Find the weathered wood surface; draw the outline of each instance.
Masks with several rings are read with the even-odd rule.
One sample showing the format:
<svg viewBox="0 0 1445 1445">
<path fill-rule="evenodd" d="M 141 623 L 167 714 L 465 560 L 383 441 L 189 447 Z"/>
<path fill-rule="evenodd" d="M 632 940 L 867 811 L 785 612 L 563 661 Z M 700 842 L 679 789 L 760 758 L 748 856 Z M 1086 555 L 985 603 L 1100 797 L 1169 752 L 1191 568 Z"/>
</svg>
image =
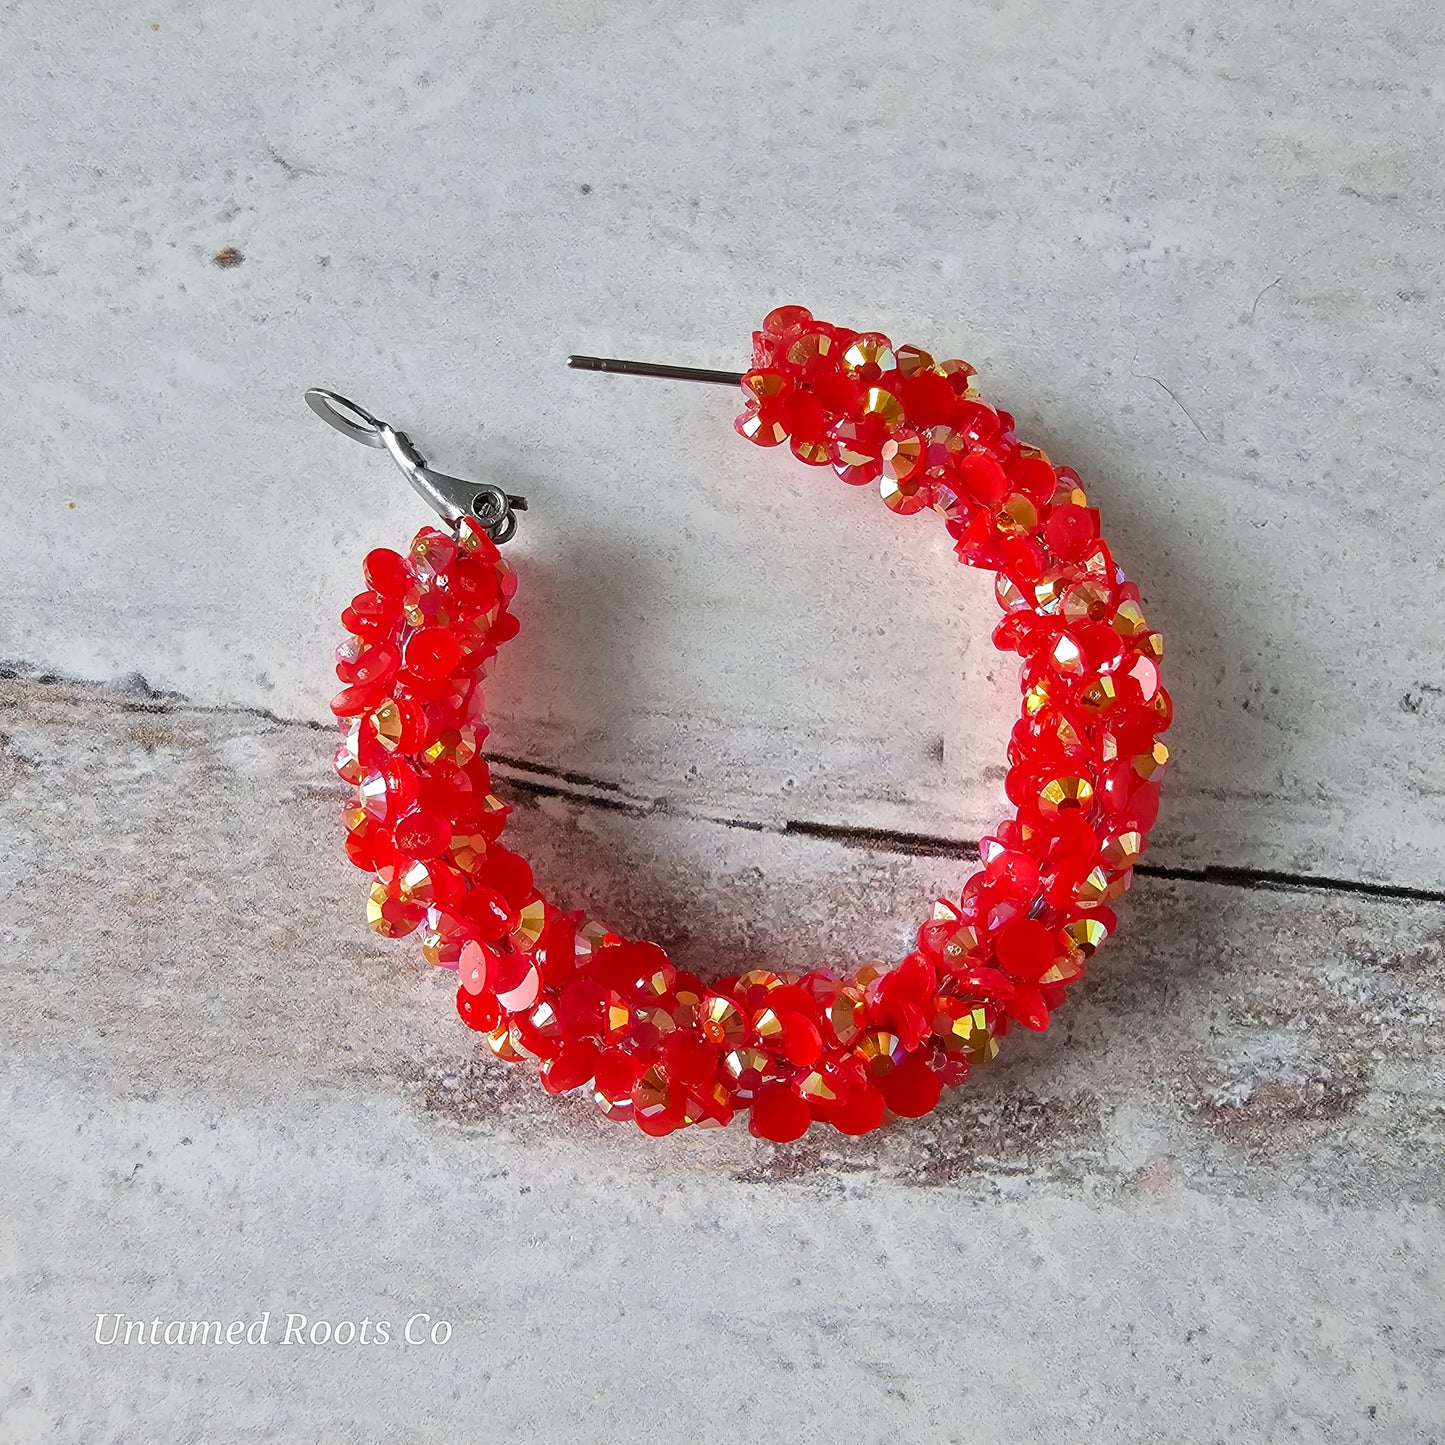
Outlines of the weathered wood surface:
<svg viewBox="0 0 1445 1445">
<path fill-rule="evenodd" d="M 448 988 L 409 945 L 375 941 L 360 922 L 358 877 L 323 846 L 337 805 L 324 773 L 331 733 L 133 691 L 14 680 L 0 694 L 5 741 L 0 848 L 12 860 L 3 1045 L 9 1066 L 6 1438 L 126 1438 L 142 1419 L 154 1438 L 375 1438 L 404 1418 L 403 1436 L 436 1438 L 472 1420 L 484 1439 L 899 1437 L 1432 1439 L 1441 1400 L 1441 1128 L 1442 908 L 1434 903 L 1145 879 L 1128 901 L 1128 925 L 1047 1036 L 1020 1038 L 931 1119 L 864 1142 L 825 1137 L 775 1149 L 736 1131 L 653 1142 L 601 1122 L 585 1104 L 547 1100 L 522 1070 L 496 1063 L 453 1025 Z M 891 855 L 514 790 L 517 831 L 549 888 L 585 878 L 602 916 L 651 930 L 693 964 L 808 962 L 896 944 L 896 922 L 954 871 L 950 860 Z M 448 1317 L 456 1335 L 443 1349 L 188 1350 L 94 1345 L 95 1314 L 228 1319 L 267 1310 L 334 1319 Z"/>
<path fill-rule="evenodd" d="M 0 89 L 0 518 L 0 834 L 6 1109 L 0 1439 L 442 1439 L 1435 1440 L 1445 1435 L 1442 1201 L 1445 713 L 1441 634 L 1441 14 L 1428 3 L 1200 11 L 1172 0 L 1063 11 L 1040 2 L 751 6 L 163 4 L 149 11 L 23 0 L 0 15 L 6 82 Z M 727 392 L 568 374 L 571 349 L 739 366 L 759 314 L 785 298 L 971 359 L 1026 434 L 1081 471 L 1168 644 L 1178 769 L 1122 930 L 1047 1036 L 1022 1039 L 933 1118 L 860 1143 L 826 1137 L 775 1150 L 737 1131 L 651 1143 L 479 1056 L 412 946 L 376 942 L 359 922 L 360 879 L 340 861 L 324 714 L 335 617 L 366 547 L 404 538 L 424 517 L 388 464 L 316 425 L 298 392 L 328 383 L 404 426 L 443 469 L 500 478 L 533 502 L 517 545 L 523 628 L 489 692 L 519 836 L 550 889 L 708 969 L 891 957 L 924 898 L 959 886 L 967 844 L 997 816 L 1013 674 L 987 646 L 995 604 L 935 532 L 733 437 Z M 195 1350 L 95 1345 L 94 1316 L 248 1319 L 263 1309 L 347 1320 L 428 1311 L 454 1324 L 446 1347 Z M 959 857 L 894 850 L 875 829 L 959 843 Z"/>
<path fill-rule="evenodd" d="M 319 666 L 364 548 L 410 534 L 418 503 L 383 461 L 320 427 L 298 403 L 303 385 L 332 384 L 407 428 L 443 466 L 490 471 L 532 498 L 523 538 L 525 657 L 495 698 L 506 752 L 730 816 L 792 817 L 975 837 L 999 807 L 998 756 L 1016 701 L 986 639 L 994 604 L 928 526 L 737 440 L 725 391 L 568 374 L 571 349 L 739 366 L 761 311 L 784 298 L 969 357 L 1027 434 L 1082 472 L 1170 644 L 1179 760 L 1161 837 L 1174 858 L 1438 885 L 1445 842 L 1445 710 L 1438 615 L 1445 508 L 1440 364 L 1438 6 L 1328 4 L 1203 17 L 1183 4 L 1133 4 L 1064 19 L 1034 0 L 960 12 L 940 0 L 884 22 L 864 3 L 791 6 L 789 18 L 680 6 L 638 17 L 510 1 L 461 14 L 390 0 L 357 13 L 310 1 L 284 6 L 260 32 L 219 4 L 144 20 L 82 4 L 22 5 L 0 129 L 11 193 L 0 224 L 8 321 L 0 364 L 15 522 L 0 537 L 0 601 L 15 654 L 88 677 L 142 673 L 157 686 L 313 719 L 325 714 Z M 85 104 L 57 103 L 64 76 L 85 87 Z"/>
</svg>

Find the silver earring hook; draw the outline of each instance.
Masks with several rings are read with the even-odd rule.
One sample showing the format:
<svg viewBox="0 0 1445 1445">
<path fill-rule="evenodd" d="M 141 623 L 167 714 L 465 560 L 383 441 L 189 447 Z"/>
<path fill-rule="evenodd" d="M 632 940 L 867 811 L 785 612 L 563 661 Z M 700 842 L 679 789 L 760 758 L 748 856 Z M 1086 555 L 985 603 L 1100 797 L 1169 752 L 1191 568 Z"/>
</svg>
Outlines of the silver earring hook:
<svg viewBox="0 0 1445 1445">
<path fill-rule="evenodd" d="M 322 388 L 309 388 L 303 397 L 315 414 L 339 432 L 353 440 L 388 452 L 416 491 L 454 528 L 465 516 L 474 519 L 498 545 L 510 540 L 518 528 L 516 513 L 527 509 L 526 499 L 509 494 L 496 484 L 469 482 L 431 469 L 406 434 L 371 415 L 362 406 L 339 394 Z"/>
</svg>

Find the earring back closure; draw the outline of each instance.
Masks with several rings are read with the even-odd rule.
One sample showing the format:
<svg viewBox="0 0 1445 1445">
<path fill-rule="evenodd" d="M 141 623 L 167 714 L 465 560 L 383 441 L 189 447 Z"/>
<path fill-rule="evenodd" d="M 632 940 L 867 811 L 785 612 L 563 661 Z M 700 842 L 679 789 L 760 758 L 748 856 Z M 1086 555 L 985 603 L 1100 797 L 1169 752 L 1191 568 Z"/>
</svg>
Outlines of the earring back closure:
<svg viewBox="0 0 1445 1445">
<path fill-rule="evenodd" d="M 496 484 L 471 482 L 436 471 L 428 465 L 408 436 L 372 415 L 347 397 L 315 386 L 304 391 L 305 402 L 317 416 L 340 433 L 364 445 L 386 450 L 414 488 L 440 516 L 454 528 L 464 517 L 472 517 L 498 546 L 511 539 L 518 528 L 516 513 L 528 509 L 525 498 L 509 494 Z"/>
</svg>

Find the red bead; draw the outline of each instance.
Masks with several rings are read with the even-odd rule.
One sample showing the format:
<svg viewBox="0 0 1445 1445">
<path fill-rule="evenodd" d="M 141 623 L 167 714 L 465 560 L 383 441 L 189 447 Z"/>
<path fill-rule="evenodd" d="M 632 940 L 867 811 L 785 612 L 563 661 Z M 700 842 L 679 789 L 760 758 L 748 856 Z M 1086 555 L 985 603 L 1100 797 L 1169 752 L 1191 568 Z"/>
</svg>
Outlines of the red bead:
<svg viewBox="0 0 1445 1445">
<path fill-rule="evenodd" d="M 486 882 L 506 898 L 512 908 L 520 910 L 534 894 L 533 872 L 526 860 L 498 844 L 488 850 L 484 871 Z"/>
<path fill-rule="evenodd" d="M 788 1089 L 780 1085 L 767 1085 L 760 1089 L 752 1102 L 749 1124 L 750 1131 L 754 1136 L 776 1142 L 788 1142 L 803 1136 L 812 1120 L 807 1104 Z"/>
<path fill-rule="evenodd" d="M 561 989 L 575 978 L 577 965 L 575 916 L 559 914 L 549 908 L 545 927 L 533 950 L 533 956 L 542 972 L 545 984 L 552 989 Z"/>
<path fill-rule="evenodd" d="M 353 717 L 362 715 L 377 706 L 386 695 L 386 678 L 382 677 L 369 682 L 357 683 L 342 690 L 331 699 L 330 708 L 336 717 Z"/>
<path fill-rule="evenodd" d="M 920 1117 L 930 1112 L 937 1104 L 941 1094 L 941 1083 L 922 1054 L 914 1054 L 896 1069 L 884 1076 L 879 1085 L 885 1103 L 894 1113 L 907 1118 Z"/>
<path fill-rule="evenodd" d="M 413 633 L 406 644 L 404 658 L 407 668 L 422 677 L 439 679 L 447 677 L 462 659 L 463 649 L 455 634 L 440 627 L 426 627 Z"/>
<path fill-rule="evenodd" d="M 457 1011 L 463 1022 L 470 1028 L 479 1032 L 488 1032 L 495 1028 L 501 1019 L 501 1011 L 495 1000 L 484 995 L 473 993 L 463 987 L 458 989 L 456 1000 Z"/>
<path fill-rule="evenodd" d="M 469 941 L 462 947 L 457 961 L 458 973 L 461 988 L 469 994 L 478 994 L 494 991 L 498 968 L 498 955 L 491 949 L 475 941 Z"/>
<path fill-rule="evenodd" d="M 451 824 L 445 817 L 433 812 L 417 810 L 410 813 L 399 821 L 395 830 L 396 846 L 407 856 L 423 860 L 435 857 L 444 851 L 450 842 L 452 831 Z"/>
<path fill-rule="evenodd" d="M 790 398 L 788 406 L 791 434 L 791 445 L 794 455 L 810 465 L 826 465 L 830 459 L 831 446 L 826 439 L 831 420 L 820 399 L 813 392 L 798 392 Z"/>
<path fill-rule="evenodd" d="M 353 864 L 364 871 L 373 872 L 397 863 L 400 857 L 392 832 L 363 812 L 361 818 L 349 827 L 344 846 L 348 857 Z"/>
<path fill-rule="evenodd" d="M 958 980 L 960 987 L 983 998 L 1002 1003 L 1013 999 L 1018 991 L 1018 985 L 998 970 L 984 966 L 963 968 L 959 971 Z"/>
<path fill-rule="evenodd" d="M 1000 967 L 1013 978 L 1019 980 L 1035 981 L 1052 965 L 1054 954 L 1053 936 L 1047 927 L 1036 919 L 1022 918 L 1008 924 L 997 934 L 995 948 Z"/>
<path fill-rule="evenodd" d="M 822 1053 L 822 1038 L 817 1024 L 800 1011 L 785 1010 L 777 1015 L 782 1023 L 781 1050 L 783 1055 L 790 1063 L 800 1066 L 811 1066 Z"/>
<path fill-rule="evenodd" d="M 564 1044 L 557 1055 L 543 1063 L 540 1070 L 541 1081 L 547 1092 L 554 1095 L 567 1092 L 591 1081 L 597 1066 L 599 1051 L 594 1044 L 584 1039 Z"/>
<path fill-rule="evenodd" d="M 970 453 L 963 457 L 955 466 L 955 475 L 968 493 L 981 503 L 992 506 L 1002 501 L 1008 492 L 1008 481 L 1002 467 L 992 458 L 982 453 Z"/>
<path fill-rule="evenodd" d="M 359 786 L 359 797 L 361 805 L 372 818 L 379 822 L 393 823 L 409 810 L 416 798 L 418 782 L 416 771 L 403 759 L 390 757 L 374 769 L 365 774 Z"/>
<path fill-rule="evenodd" d="M 774 309 L 764 318 L 761 329 L 764 336 L 775 340 L 782 337 L 789 331 L 803 326 L 812 320 L 812 315 L 807 308 L 797 305 L 784 305 Z"/>
<path fill-rule="evenodd" d="M 564 1032 L 570 1037 L 600 1039 L 604 1026 L 603 1021 L 607 995 L 605 989 L 592 978 L 577 978 L 562 989 L 556 1007 Z"/>
<path fill-rule="evenodd" d="M 948 523 L 948 530 L 956 539 L 956 552 L 961 560 L 972 566 L 998 568 L 1002 562 L 1002 554 L 994 517 L 986 510 L 979 510 L 962 523 Z"/>
<path fill-rule="evenodd" d="M 476 556 L 468 556 L 460 559 L 452 569 L 448 578 L 451 592 L 477 613 L 487 612 L 500 596 L 500 580 L 494 564 Z"/>
<path fill-rule="evenodd" d="M 1013 459 L 1008 468 L 1008 474 L 1013 490 L 1027 497 L 1040 506 L 1050 503 L 1058 485 L 1054 470 L 1045 457 L 1037 455 L 1024 455 Z"/>
<path fill-rule="evenodd" d="M 541 974 L 534 961 L 529 955 L 520 953 L 505 953 L 498 955 L 495 976 L 492 986 L 500 1004 L 511 1013 L 531 1008 L 541 994 Z"/>
<path fill-rule="evenodd" d="M 618 1049 L 600 1050 L 594 1073 L 594 1091 L 604 1112 L 619 1111 L 611 1116 L 632 1117 L 632 1091 L 644 1068 L 642 1061 Z"/>
<path fill-rule="evenodd" d="M 1099 843 L 1096 834 L 1084 819 L 1075 815 L 1061 815 L 1051 821 L 1048 836 L 1048 856 L 1059 862 L 1081 864 L 1087 869 L 1098 856 Z"/>
<path fill-rule="evenodd" d="M 479 524 L 471 516 L 463 519 L 457 524 L 457 544 L 462 554 L 494 564 L 500 561 L 501 555 L 498 546 Z M 455 563 L 449 570 L 449 575 L 454 575 L 455 569 Z"/>
<path fill-rule="evenodd" d="M 905 380 L 901 389 L 901 398 L 910 421 L 923 428 L 945 423 L 957 405 L 957 398 L 946 378 L 936 372 L 922 371 Z"/>
<path fill-rule="evenodd" d="M 885 1109 L 884 1097 L 877 1087 L 870 1084 L 859 1089 L 837 1108 L 828 1115 L 828 1121 L 841 1133 L 852 1136 L 860 1136 L 878 1128 L 883 1120 Z"/>
<path fill-rule="evenodd" d="M 1010 898 L 1031 898 L 1037 890 L 1039 879 L 1039 868 L 1037 860 L 1030 854 L 1021 850 L 1009 850 L 1005 849 L 987 863 L 985 870 L 985 876 L 988 882 L 1004 891 Z"/>
<path fill-rule="evenodd" d="M 715 1075 L 718 1065 L 718 1055 L 716 1047 L 693 1035 L 678 1030 L 667 1037 L 662 1044 L 662 1056 L 670 1075 L 686 1086 L 697 1086 L 705 1083 Z"/>
<path fill-rule="evenodd" d="M 1045 541 L 1054 555 L 1067 560 L 1078 560 L 1097 536 L 1097 513 L 1085 507 L 1070 503 L 1064 503 L 1052 509 L 1044 523 Z"/>
<path fill-rule="evenodd" d="M 1107 715 L 1105 727 L 1120 754 L 1142 754 L 1150 748 L 1160 728 L 1157 716 L 1149 709 L 1139 706 L 1125 706 L 1112 708 Z"/>
<path fill-rule="evenodd" d="M 999 415 L 983 402 L 965 399 L 957 402 L 949 419 L 950 425 L 964 436 L 976 447 L 987 448 L 996 442 L 1000 435 Z"/>
<path fill-rule="evenodd" d="M 381 638 L 394 626 L 401 616 L 400 604 L 396 598 L 388 598 L 375 591 L 365 591 L 352 598 L 351 605 L 342 613 L 342 621 L 347 630 L 359 636 Z"/>
<path fill-rule="evenodd" d="M 474 887 L 467 892 L 462 902 L 462 910 L 477 929 L 479 937 L 489 942 L 498 940 L 515 931 L 518 921 L 517 913 L 500 893 L 489 887 Z"/>
<path fill-rule="evenodd" d="M 1042 1031 L 1047 1028 L 1049 1019 L 1047 1004 L 1039 987 L 1034 984 L 1026 984 L 1018 987 L 1005 1005 L 1010 1016 L 1031 1030 Z"/>
<path fill-rule="evenodd" d="M 367 643 L 360 639 L 352 638 L 347 645 L 337 649 L 336 673 L 340 681 L 349 684 L 370 684 L 388 679 L 396 670 L 399 659 L 395 649 L 381 642 Z"/>
<path fill-rule="evenodd" d="M 1113 670 L 1123 656 L 1123 641 L 1115 630 L 1105 622 L 1087 622 L 1070 630 L 1070 636 L 1078 650 L 1082 667 L 1086 673 L 1095 674 Z M 1157 668 L 1153 675 L 1157 681 Z"/>
<path fill-rule="evenodd" d="M 863 389 L 856 380 L 839 372 L 831 372 L 818 375 L 812 383 L 812 393 L 824 409 L 833 417 L 848 415 L 859 405 Z"/>
<path fill-rule="evenodd" d="M 368 553 L 363 562 L 363 571 L 369 587 L 375 592 L 385 597 L 399 599 L 414 585 L 415 578 L 402 557 L 396 551 L 380 547 Z"/>
</svg>

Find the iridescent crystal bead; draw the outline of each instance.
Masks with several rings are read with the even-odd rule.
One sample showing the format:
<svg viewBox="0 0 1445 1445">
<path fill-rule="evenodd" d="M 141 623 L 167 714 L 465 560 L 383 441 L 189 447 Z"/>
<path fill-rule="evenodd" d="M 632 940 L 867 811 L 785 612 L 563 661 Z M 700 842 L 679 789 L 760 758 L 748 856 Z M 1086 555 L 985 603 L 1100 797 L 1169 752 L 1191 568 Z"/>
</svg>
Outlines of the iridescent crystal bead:
<svg viewBox="0 0 1445 1445">
<path fill-rule="evenodd" d="M 826 1021 L 836 1041 L 845 1047 L 853 1045 L 861 1035 L 866 1019 L 866 1004 L 862 991 L 854 986 L 841 986 L 826 1011 Z"/>
<path fill-rule="evenodd" d="M 864 422 L 876 422 L 889 434 L 896 432 L 904 425 L 906 419 L 902 404 L 896 394 L 884 388 L 873 386 L 866 390 L 861 412 Z"/>
<path fill-rule="evenodd" d="M 456 970 L 463 949 L 474 937 L 467 922 L 449 909 L 434 906 L 426 912 L 421 944 L 424 957 L 435 966 Z"/>
<path fill-rule="evenodd" d="M 547 905 L 539 898 L 527 903 L 519 910 L 517 927 L 511 935 L 512 946 L 519 951 L 530 952 L 535 948 L 547 925 L 548 919 Z"/>
<path fill-rule="evenodd" d="M 772 1059 L 765 1053 L 753 1046 L 742 1046 L 727 1053 L 723 1059 L 723 1067 L 732 1080 L 733 1090 L 737 1097 L 750 1100 L 758 1090 L 762 1088 L 775 1069 Z"/>
<path fill-rule="evenodd" d="M 885 459 L 879 485 L 881 498 L 889 509 L 901 515 L 912 515 L 923 509 L 929 502 L 931 494 L 929 485 L 916 470 L 900 477 L 891 473 L 889 461 Z"/>
<path fill-rule="evenodd" d="M 876 382 L 880 375 L 894 369 L 896 364 L 895 357 L 891 344 L 885 336 L 877 333 L 862 333 L 854 338 L 843 351 L 840 364 L 844 372 L 855 379 L 868 383 Z"/>
<path fill-rule="evenodd" d="M 1144 835 L 1139 830 L 1128 830 L 1105 839 L 1099 856 L 1107 868 L 1115 871 L 1132 867 L 1141 857 L 1146 845 Z"/>
<path fill-rule="evenodd" d="M 896 368 L 905 379 L 909 378 L 920 372 L 935 370 L 934 356 L 916 345 L 906 344 L 895 348 Z"/>
<path fill-rule="evenodd" d="M 986 1063 L 997 1055 L 999 1044 L 988 1024 L 987 1012 L 983 1005 L 973 1004 L 953 997 L 942 997 L 937 1000 L 937 1008 L 933 1021 L 933 1031 L 947 1050 L 964 1053 L 972 1063 Z"/>
<path fill-rule="evenodd" d="M 448 850 L 452 862 L 465 873 L 477 873 L 485 860 L 489 840 L 486 834 L 475 829 L 470 825 L 457 825 L 453 830 Z"/>
<path fill-rule="evenodd" d="M 1094 790 L 1092 783 L 1087 779 L 1079 776 L 1065 776 L 1052 779 L 1038 791 L 1038 810 L 1046 816 L 1087 809 L 1093 800 Z"/>
<path fill-rule="evenodd" d="M 700 1025 L 704 1037 L 715 1044 L 731 1048 L 741 1043 L 747 1035 L 747 1021 L 742 1011 L 733 1000 L 719 995 L 710 995 L 703 1001 Z"/>
<path fill-rule="evenodd" d="M 519 1063 L 525 1060 L 528 1056 L 524 1046 L 517 1032 L 510 1023 L 503 1023 L 487 1034 L 487 1044 L 494 1056 L 505 1062 Z"/>
<path fill-rule="evenodd" d="M 1086 578 L 1070 586 L 1062 597 L 1062 613 L 1070 623 L 1097 622 L 1107 620 L 1112 599 L 1109 590 L 1098 578 Z"/>
<path fill-rule="evenodd" d="M 433 763 L 448 763 L 458 766 L 468 763 L 476 756 L 478 748 L 477 729 L 471 724 L 461 724 L 440 728 L 424 752 L 425 759 Z"/>
<path fill-rule="evenodd" d="M 743 378 L 742 387 L 749 400 L 748 409 L 735 421 L 738 433 L 759 446 L 777 446 L 787 439 L 789 429 L 786 402 L 794 387 L 791 379 L 777 371 L 752 371 Z"/>
<path fill-rule="evenodd" d="M 399 894 L 393 882 L 379 877 L 372 885 L 369 893 L 366 914 L 368 924 L 376 933 L 389 938 L 403 937 L 416 929 L 425 915 L 425 907 Z"/>
<path fill-rule="evenodd" d="M 1093 917 L 1086 917 L 1073 920 L 1065 926 L 1063 931 L 1073 945 L 1086 957 L 1091 956 L 1108 938 L 1109 931 L 1103 920 Z"/>
<path fill-rule="evenodd" d="M 455 600 L 438 587 L 418 585 L 409 591 L 403 600 L 403 611 L 407 620 L 413 627 L 420 628 L 431 626 L 449 628 L 457 618 Z"/>
<path fill-rule="evenodd" d="M 452 538 L 432 529 L 424 529 L 413 541 L 409 555 L 411 569 L 420 580 L 428 582 L 445 573 L 457 559 L 459 552 L 458 546 Z"/>
<path fill-rule="evenodd" d="M 841 350 L 830 329 L 820 325 L 805 328 L 790 344 L 786 353 L 786 364 L 809 378 L 825 368 L 830 368 L 837 362 Z"/>
<path fill-rule="evenodd" d="M 907 1056 L 907 1052 L 900 1037 L 887 1030 L 875 1028 L 869 1030 L 861 1037 L 856 1046 L 856 1051 L 867 1063 L 870 1073 L 876 1078 L 882 1078 L 901 1065 Z"/>
<path fill-rule="evenodd" d="M 665 1070 L 655 1064 L 645 1069 L 632 1091 L 635 1114 L 649 1118 L 669 1113 L 681 1113 L 682 1099 Z"/>
<path fill-rule="evenodd" d="M 1170 761 L 1169 748 L 1161 741 L 1155 741 L 1148 750 L 1135 756 L 1133 760 L 1133 768 L 1140 778 L 1156 782 Z"/>
<path fill-rule="evenodd" d="M 735 997 L 751 1009 L 762 1007 L 771 991 L 781 986 L 783 981 L 778 974 L 765 970 L 751 970 L 739 976 L 733 990 Z"/>
</svg>

